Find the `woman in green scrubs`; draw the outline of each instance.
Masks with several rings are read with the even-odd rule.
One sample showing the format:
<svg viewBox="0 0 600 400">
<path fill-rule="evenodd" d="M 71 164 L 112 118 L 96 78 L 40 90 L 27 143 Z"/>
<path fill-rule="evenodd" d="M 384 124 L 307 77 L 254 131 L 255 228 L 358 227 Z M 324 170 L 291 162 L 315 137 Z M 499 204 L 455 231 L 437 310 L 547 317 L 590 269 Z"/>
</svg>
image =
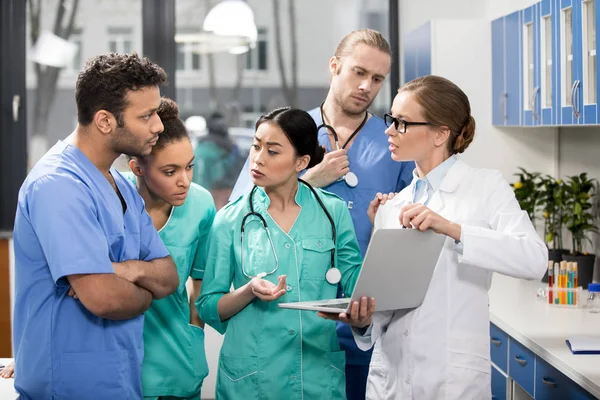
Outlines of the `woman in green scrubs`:
<svg viewBox="0 0 600 400">
<path fill-rule="evenodd" d="M 318 145 L 316 124 L 307 112 L 283 107 L 263 115 L 257 122 L 254 142 L 250 154 L 250 173 L 255 186 L 252 192 L 227 205 L 217 213 L 211 233 L 204 283 L 201 295 L 196 304 L 201 318 L 225 336 L 220 354 L 216 393 L 218 399 L 345 399 L 345 354 L 339 347 L 334 322 L 323 319 L 314 312 L 277 308 L 279 302 L 305 301 L 335 298 L 339 284 L 347 294 L 352 292 L 361 264 L 361 257 L 350 214 L 345 201 L 330 193 L 312 188 L 297 179 L 302 170 L 321 163 L 325 150 Z"/>
<path fill-rule="evenodd" d="M 143 198 L 148 212 L 165 245 L 176 264 L 180 280 L 179 288 L 175 293 L 161 300 L 154 300 L 150 308 L 145 314 L 144 337 L 144 359 L 142 369 L 143 394 L 145 399 L 200 399 L 200 392 L 203 380 L 209 372 L 205 356 L 203 322 L 198 319 L 193 303 L 200 291 L 205 266 L 207 237 L 215 215 L 214 203 L 209 191 L 191 182 L 194 159 L 193 151 L 187 131 L 179 117 L 176 103 L 168 99 L 163 99 L 158 112 L 165 128 L 149 156 L 133 157 L 130 161 L 130 167 L 133 173 L 129 176 Z M 190 304 L 186 287 L 188 277 L 193 278 L 194 288 Z"/>
</svg>

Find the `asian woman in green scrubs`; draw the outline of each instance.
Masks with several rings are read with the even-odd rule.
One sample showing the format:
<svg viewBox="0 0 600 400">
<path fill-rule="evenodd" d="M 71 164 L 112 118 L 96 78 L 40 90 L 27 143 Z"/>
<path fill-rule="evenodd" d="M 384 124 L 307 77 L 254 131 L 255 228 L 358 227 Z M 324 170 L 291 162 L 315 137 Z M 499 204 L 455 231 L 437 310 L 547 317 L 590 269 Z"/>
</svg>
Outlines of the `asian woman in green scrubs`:
<svg viewBox="0 0 600 400">
<path fill-rule="evenodd" d="M 200 399 L 200 391 L 203 380 L 209 373 L 205 355 L 203 323 L 199 320 L 193 303 L 200 291 L 205 266 L 207 237 L 215 215 L 214 203 L 209 191 L 191 182 L 194 159 L 194 154 L 186 128 L 179 118 L 177 104 L 170 99 L 163 99 L 158 112 L 164 126 L 164 130 L 153 149 L 151 154 L 142 158 L 135 157 L 130 160 L 131 178 L 145 202 L 145 206 L 162 240 L 176 264 L 180 280 L 179 288 L 175 293 L 161 300 L 154 300 L 150 308 L 145 314 L 144 337 L 144 359 L 142 369 L 143 394 L 145 399 Z M 194 290 L 191 296 L 191 308 L 186 287 L 188 277 L 193 278 Z"/>
<path fill-rule="evenodd" d="M 315 399 L 320 398 L 345 399 L 345 354 L 340 350 L 334 323 L 321 318 L 314 312 L 278 308 L 278 302 L 335 299 L 339 284 L 347 294 L 352 292 L 361 264 L 361 256 L 348 207 L 344 201 L 335 195 L 309 186 L 297 178 L 302 171 L 319 163 L 324 158 L 324 150 L 318 143 L 316 124 L 309 114 L 299 109 L 280 108 L 263 115 L 256 124 L 256 133 L 250 153 L 251 176 L 255 186 L 252 191 L 218 211 L 212 228 L 202 294 L 196 304 L 201 318 L 225 336 L 220 354 L 216 393 L 217 399 Z"/>
</svg>

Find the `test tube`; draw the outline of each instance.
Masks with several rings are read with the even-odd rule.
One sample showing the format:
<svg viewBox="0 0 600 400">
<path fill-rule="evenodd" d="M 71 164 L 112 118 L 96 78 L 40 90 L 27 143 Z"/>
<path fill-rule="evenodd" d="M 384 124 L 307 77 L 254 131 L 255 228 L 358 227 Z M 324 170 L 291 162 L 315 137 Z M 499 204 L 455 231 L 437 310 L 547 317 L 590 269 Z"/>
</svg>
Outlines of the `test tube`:
<svg viewBox="0 0 600 400">
<path fill-rule="evenodd" d="M 573 287 L 576 289 L 577 289 L 579 287 L 579 283 L 577 279 L 577 263 L 575 260 L 573 263 Z M 573 304 L 577 305 L 577 290 L 576 290 L 575 291 L 573 294 Z"/>
<path fill-rule="evenodd" d="M 553 304 L 554 300 L 553 297 L 553 293 L 554 287 L 553 289 L 554 281 L 554 265 L 553 261 L 549 261 L 548 264 L 548 300 L 549 304 Z"/>
</svg>

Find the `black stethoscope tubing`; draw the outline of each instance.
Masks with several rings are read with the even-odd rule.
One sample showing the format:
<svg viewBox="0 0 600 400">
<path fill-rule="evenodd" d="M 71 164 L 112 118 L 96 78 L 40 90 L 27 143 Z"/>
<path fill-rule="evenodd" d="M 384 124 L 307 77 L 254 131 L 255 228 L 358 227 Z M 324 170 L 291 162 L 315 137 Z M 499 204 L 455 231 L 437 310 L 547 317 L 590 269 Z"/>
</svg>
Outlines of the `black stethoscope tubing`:
<svg viewBox="0 0 600 400">
<path fill-rule="evenodd" d="M 335 269 L 335 251 L 336 247 L 337 235 L 336 228 L 333 220 L 330 214 L 315 190 L 312 186 L 302 179 L 298 178 L 298 181 L 306 185 L 311 191 L 316 198 L 320 206 L 326 215 L 330 223 L 331 227 L 333 244 L 335 244 L 331 250 L 331 269 Z M 250 193 L 248 202 L 250 211 L 243 217 L 241 225 L 241 229 L 242 241 L 244 236 L 245 226 L 246 219 L 252 216 L 258 217 L 262 224 L 265 229 L 268 233 L 268 227 L 266 221 L 262 215 L 254 210 L 253 203 L 253 195 L 258 186 L 254 185 Z M 243 251 L 243 247 L 241 250 Z"/>
</svg>

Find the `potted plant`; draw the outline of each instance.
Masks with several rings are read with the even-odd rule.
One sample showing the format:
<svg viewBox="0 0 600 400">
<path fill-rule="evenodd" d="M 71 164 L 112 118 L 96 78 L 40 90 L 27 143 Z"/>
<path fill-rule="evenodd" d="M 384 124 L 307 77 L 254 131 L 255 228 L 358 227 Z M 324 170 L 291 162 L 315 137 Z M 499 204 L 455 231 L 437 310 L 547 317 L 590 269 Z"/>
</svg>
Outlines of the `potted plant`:
<svg viewBox="0 0 600 400">
<path fill-rule="evenodd" d="M 566 220 L 566 186 L 562 180 L 558 180 L 548 175 L 540 179 L 538 188 L 539 192 L 539 196 L 538 203 L 544 219 L 544 239 L 547 244 L 549 253 L 549 260 L 556 262 L 562 261 L 562 255 L 570 251 L 564 248 L 563 243 L 563 227 Z"/>
<path fill-rule="evenodd" d="M 531 173 L 520 167 L 519 168 L 520 172 L 515 174 L 519 177 L 519 180 L 511 185 L 514 188 L 515 196 L 521 207 L 528 215 L 535 228 L 536 212 L 538 207 L 539 195 L 539 191 L 537 190 L 540 180 L 540 173 Z"/>
<path fill-rule="evenodd" d="M 580 285 L 585 289 L 592 280 L 595 261 L 595 255 L 584 252 L 583 247 L 584 241 L 592 242 L 589 236 L 590 233 L 598 233 L 598 229 L 595 224 L 596 220 L 593 210 L 593 203 L 598 189 L 596 180 L 588 178 L 586 172 L 579 175 L 569 177 L 566 186 L 566 206 L 565 225 L 571 234 L 572 240 L 572 249 L 570 254 L 563 255 L 563 260 L 577 262 L 578 266 L 578 280 Z"/>
</svg>

